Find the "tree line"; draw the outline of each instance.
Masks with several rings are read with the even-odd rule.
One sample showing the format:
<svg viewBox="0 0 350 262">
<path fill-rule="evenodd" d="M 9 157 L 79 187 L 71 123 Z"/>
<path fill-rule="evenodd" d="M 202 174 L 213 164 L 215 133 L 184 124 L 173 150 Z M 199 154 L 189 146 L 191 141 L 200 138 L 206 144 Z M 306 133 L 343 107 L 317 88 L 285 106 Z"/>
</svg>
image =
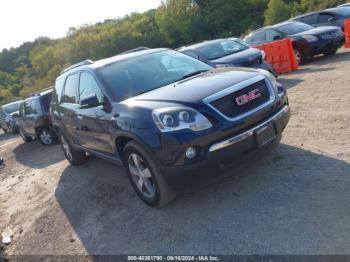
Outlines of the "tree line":
<svg viewBox="0 0 350 262">
<path fill-rule="evenodd" d="M 119 53 L 139 46 L 156 47 L 167 47 L 174 48 L 187 44 L 207 39 L 235 36 L 240 37 L 257 28 L 282 21 L 292 16 L 310 11 L 331 7 L 344 2 L 344 0 L 236 0 L 166 0 L 156 9 L 141 13 L 133 13 L 122 18 L 114 19 L 109 19 L 93 25 L 82 25 L 78 28 L 69 28 L 66 36 L 59 39 L 50 39 L 46 37 L 40 37 L 31 42 L 26 42 L 16 48 L 4 49 L 0 54 L 0 104 L 24 97 L 36 91 L 52 86 L 56 78 L 62 70 L 70 65 L 89 58 L 95 60 L 115 55 Z"/>
</svg>

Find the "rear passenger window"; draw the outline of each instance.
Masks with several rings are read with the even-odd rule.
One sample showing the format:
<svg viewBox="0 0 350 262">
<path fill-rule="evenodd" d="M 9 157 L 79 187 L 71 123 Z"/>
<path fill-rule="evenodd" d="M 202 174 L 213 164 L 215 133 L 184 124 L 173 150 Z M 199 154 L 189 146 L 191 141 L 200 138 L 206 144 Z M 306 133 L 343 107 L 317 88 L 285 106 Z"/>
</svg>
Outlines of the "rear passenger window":
<svg viewBox="0 0 350 262">
<path fill-rule="evenodd" d="M 302 22 L 310 25 L 317 24 L 317 15 L 315 14 L 313 15 L 311 15 L 303 17 L 301 19 Z"/>
<path fill-rule="evenodd" d="M 100 103 L 101 102 L 103 101 L 103 96 L 99 87 L 96 81 L 93 76 L 90 73 L 84 72 L 80 75 L 79 99 L 79 101 L 94 94 L 96 94 L 97 97 Z"/>
<path fill-rule="evenodd" d="M 252 44 L 253 43 L 265 42 L 266 40 L 266 34 L 264 30 L 260 31 L 259 31 L 252 35 L 251 40 Z"/>
<path fill-rule="evenodd" d="M 26 116 L 31 115 L 33 114 L 32 105 L 31 107 L 31 102 L 29 101 L 25 101 L 24 104 L 24 110 Z"/>
<path fill-rule="evenodd" d="M 67 77 L 66 82 L 64 88 L 63 94 L 61 102 L 64 103 L 68 103 L 75 104 L 78 102 L 77 95 L 77 90 L 79 79 L 79 74 L 77 73 Z"/>
<path fill-rule="evenodd" d="M 42 96 L 41 99 L 42 106 L 44 111 L 47 112 L 49 112 L 50 105 L 52 96 L 51 93 L 50 94 Z"/>
</svg>

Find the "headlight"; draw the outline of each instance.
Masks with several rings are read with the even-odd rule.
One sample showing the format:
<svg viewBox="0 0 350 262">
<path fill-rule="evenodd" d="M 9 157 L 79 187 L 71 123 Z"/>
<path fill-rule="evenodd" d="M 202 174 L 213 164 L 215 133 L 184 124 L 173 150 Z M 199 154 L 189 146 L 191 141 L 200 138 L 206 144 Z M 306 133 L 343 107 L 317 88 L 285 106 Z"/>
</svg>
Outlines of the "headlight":
<svg viewBox="0 0 350 262">
<path fill-rule="evenodd" d="M 166 108 L 154 109 L 152 113 L 153 118 L 158 128 L 163 132 L 168 132 L 189 129 L 193 131 L 200 131 L 208 129 L 212 127 L 212 125 L 208 119 L 200 113 L 192 108 L 186 107 L 168 107 Z"/>
<path fill-rule="evenodd" d="M 319 40 L 320 39 L 316 36 L 310 35 L 303 35 L 302 38 L 306 40 L 306 41 L 312 43 L 310 42 L 315 42 Z"/>
<path fill-rule="evenodd" d="M 266 54 L 262 49 L 261 51 L 262 59 L 265 60 L 266 58 Z"/>
</svg>

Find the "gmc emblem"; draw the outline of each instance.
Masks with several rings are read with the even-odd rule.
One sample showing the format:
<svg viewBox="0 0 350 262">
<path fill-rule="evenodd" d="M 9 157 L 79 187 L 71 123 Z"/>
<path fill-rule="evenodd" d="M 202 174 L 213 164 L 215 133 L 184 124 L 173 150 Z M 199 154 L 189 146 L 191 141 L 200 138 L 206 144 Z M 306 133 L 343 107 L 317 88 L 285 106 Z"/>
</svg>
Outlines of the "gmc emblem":
<svg viewBox="0 0 350 262">
<path fill-rule="evenodd" d="M 258 89 L 256 89 L 251 91 L 247 94 L 244 94 L 240 96 L 235 98 L 236 102 L 238 106 L 241 106 L 247 103 L 260 97 L 261 95 L 260 90 Z"/>
</svg>

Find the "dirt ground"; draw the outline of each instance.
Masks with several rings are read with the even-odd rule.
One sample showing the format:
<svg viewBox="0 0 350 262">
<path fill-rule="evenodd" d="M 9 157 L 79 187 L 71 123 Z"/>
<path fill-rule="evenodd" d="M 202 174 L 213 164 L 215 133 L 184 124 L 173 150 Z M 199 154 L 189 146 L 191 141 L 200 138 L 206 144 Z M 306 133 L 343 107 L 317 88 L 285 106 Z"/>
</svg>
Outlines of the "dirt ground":
<svg viewBox="0 0 350 262">
<path fill-rule="evenodd" d="M 4 247 L 7 255 L 39 255 L 142 254 L 156 255 L 163 254 L 350 254 L 350 56 L 350 50 L 343 49 L 336 56 L 315 58 L 297 72 L 281 76 L 279 80 L 288 88 L 292 116 L 280 145 L 255 165 L 237 174 L 232 174 L 231 179 L 180 197 L 164 209 L 152 209 L 143 204 L 132 190 L 122 168 L 105 161 L 93 158 L 80 167 L 69 166 L 59 146 L 44 147 L 37 141 L 25 144 L 18 136 L 0 134 L 0 156 L 6 160 L 6 167 L 0 170 L 0 232 L 9 227 L 13 232 L 12 243 Z"/>
</svg>

